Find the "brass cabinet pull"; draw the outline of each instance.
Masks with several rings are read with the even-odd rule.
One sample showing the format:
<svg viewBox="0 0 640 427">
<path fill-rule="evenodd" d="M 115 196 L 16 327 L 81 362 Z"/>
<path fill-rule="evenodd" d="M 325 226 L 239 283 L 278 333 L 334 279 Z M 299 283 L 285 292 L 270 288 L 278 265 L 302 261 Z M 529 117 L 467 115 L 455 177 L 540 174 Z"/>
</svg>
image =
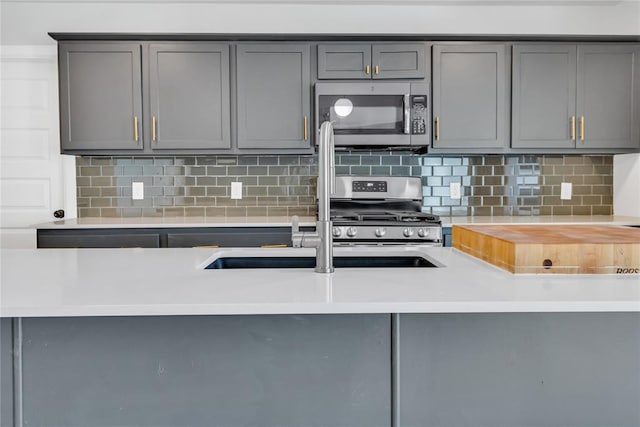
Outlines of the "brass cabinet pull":
<svg viewBox="0 0 640 427">
<path fill-rule="evenodd" d="M 576 118 L 577 117 L 573 116 L 571 118 L 571 140 L 575 141 L 576 137 Z"/>
<path fill-rule="evenodd" d="M 370 73 L 370 66 L 368 63 L 365 68 L 365 74 L 369 75 Z"/>
<path fill-rule="evenodd" d="M 378 75 L 379 73 L 379 65 L 375 65 L 374 70 L 375 75 Z"/>
<path fill-rule="evenodd" d="M 134 116 L 134 141 L 137 142 L 138 142 L 139 138 L 138 127 L 138 117 L 136 116 Z"/>
<path fill-rule="evenodd" d="M 435 119 L 435 139 L 438 140 L 439 140 L 440 132 L 440 121 L 438 116 L 436 116 Z"/>
<path fill-rule="evenodd" d="M 308 138 L 308 119 L 306 115 L 304 117 L 303 123 L 304 127 L 303 131 L 304 135 L 304 140 L 306 141 Z"/>
<path fill-rule="evenodd" d="M 584 141 L 585 137 L 585 120 L 584 116 L 581 116 L 580 121 L 581 121 L 580 125 L 581 141 Z"/>
<path fill-rule="evenodd" d="M 155 142 L 156 140 L 156 127 L 157 123 L 156 116 L 152 116 L 152 141 Z"/>
</svg>

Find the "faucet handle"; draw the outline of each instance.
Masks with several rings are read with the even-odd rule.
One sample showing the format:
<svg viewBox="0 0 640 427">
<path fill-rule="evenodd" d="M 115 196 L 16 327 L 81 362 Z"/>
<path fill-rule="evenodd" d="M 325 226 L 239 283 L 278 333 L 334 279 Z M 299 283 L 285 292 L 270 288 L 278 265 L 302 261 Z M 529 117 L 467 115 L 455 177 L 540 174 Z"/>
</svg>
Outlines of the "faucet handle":
<svg viewBox="0 0 640 427">
<path fill-rule="evenodd" d="M 299 233 L 299 218 L 297 215 L 293 215 L 291 219 L 292 227 L 292 233 Z"/>
</svg>

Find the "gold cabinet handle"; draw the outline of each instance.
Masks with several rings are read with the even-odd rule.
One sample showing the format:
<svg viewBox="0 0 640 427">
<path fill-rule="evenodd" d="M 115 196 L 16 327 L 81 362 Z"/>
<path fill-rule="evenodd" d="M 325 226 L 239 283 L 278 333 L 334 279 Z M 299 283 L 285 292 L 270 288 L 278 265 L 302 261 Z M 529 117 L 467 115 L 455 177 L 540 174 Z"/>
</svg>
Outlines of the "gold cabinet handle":
<svg viewBox="0 0 640 427">
<path fill-rule="evenodd" d="M 576 118 L 577 117 L 573 116 L 571 118 L 571 140 L 575 141 L 576 137 Z"/>
<path fill-rule="evenodd" d="M 305 142 L 308 138 L 308 119 L 306 115 L 305 115 L 303 120 L 303 124 L 304 128 L 303 127 L 304 138 Z"/>
<path fill-rule="evenodd" d="M 580 121 L 580 134 L 581 141 L 584 141 L 585 137 L 585 120 L 584 116 L 581 116 Z"/>
<path fill-rule="evenodd" d="M 138 142 L 139 138 L 138 125 L 138 117 L 136 116 L 134 116 L 134 141 L 137 142 Z"/>
<path fill-rule="evenodd" d="M 375 65 L 374 70 L 375 75 L 378 75 L 379 73 L 379 65 Z"/>
<path fill-rule="evenodd" d="M 156 116 L 152 116 L 152 141 L 155 142 L 157 138 L 156 132 L 156 128 L 157 124 Z"/>
<path fill-rule="evenodd" d="M 370 73 L 370 66 L 368 63 L 365 68 L 365 74 L 369 75 Z"/>
<path fill-rule="evenodd" d="M 440 132 L 440 121 L 438 116 L 436 116 L 435 119 L 435 139 L 438 140 L 439 140 Z"/>
</svg>

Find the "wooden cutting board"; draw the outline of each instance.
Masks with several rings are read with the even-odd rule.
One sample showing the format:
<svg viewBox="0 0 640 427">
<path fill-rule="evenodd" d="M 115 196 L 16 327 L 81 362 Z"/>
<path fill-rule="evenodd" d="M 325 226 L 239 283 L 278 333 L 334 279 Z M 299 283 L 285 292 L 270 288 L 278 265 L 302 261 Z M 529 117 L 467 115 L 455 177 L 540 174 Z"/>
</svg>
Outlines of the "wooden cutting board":
<svg viewBox="0 0 640 427">
<path fill-rule="evenodd" d="M 453 225 L 452 230 L 453 247 L 514 273 L 640 274 L 640 228 L 621 226 L 593 225 Z"/>
</svg>

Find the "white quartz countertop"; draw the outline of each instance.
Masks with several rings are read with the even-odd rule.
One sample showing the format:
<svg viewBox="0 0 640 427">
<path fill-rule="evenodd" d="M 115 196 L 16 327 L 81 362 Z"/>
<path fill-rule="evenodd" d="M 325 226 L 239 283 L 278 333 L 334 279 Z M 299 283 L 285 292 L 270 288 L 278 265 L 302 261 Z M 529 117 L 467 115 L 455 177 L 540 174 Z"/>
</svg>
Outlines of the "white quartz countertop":
<svg viewBox="0 0 640 427">
<path fill-rule="evenodd" d="M 204 266 L 219 256 L 275 255 L 279 256 L 314 255 L 314 249 L 283 248 L 279 249 L 243 248 L 211 249 L 195 248 L 173 249 L 69 249 L 5 250 L 1 252 L 0 313 L 3 317 L 170 315 L 347 313 L 406 313 L 640 311 L 640 274 L 602 275 L 515 275 L 450 248 L 430 247 L 379 248 L 336 248 L 336 255 L 354 254 L 359 251 L 372 256 L 383 254 L 411 255 L 418 252 L 434 262 L 439 268 L 339 268 L 332 274 L 319 274 L 310 269 L 205 270 Z"/>
<path fill-rule="evenodd" d="M 38 229 L 77 229 L 100 228 L 160 228 L 203 227 L 252 227 L 291 226 L 291 217 L 280 216 L 282 217 L 155 217 L 121 218 L 96 217 L 72 219 L 68 219 L 33 225 Z M 445 228 L 455 224 L 596 224 L 621 225 L 640 225 L 640 217 L 624 216 L 607 216 L 603 215 L 591 216 L 581 216 L 560 215 L 556 216 L 492 216 L 458 217 L 441 217 L 442 224 Z M 300 226 L 315 226 L 316 217 L 300 217 Z"/>
</svg>

